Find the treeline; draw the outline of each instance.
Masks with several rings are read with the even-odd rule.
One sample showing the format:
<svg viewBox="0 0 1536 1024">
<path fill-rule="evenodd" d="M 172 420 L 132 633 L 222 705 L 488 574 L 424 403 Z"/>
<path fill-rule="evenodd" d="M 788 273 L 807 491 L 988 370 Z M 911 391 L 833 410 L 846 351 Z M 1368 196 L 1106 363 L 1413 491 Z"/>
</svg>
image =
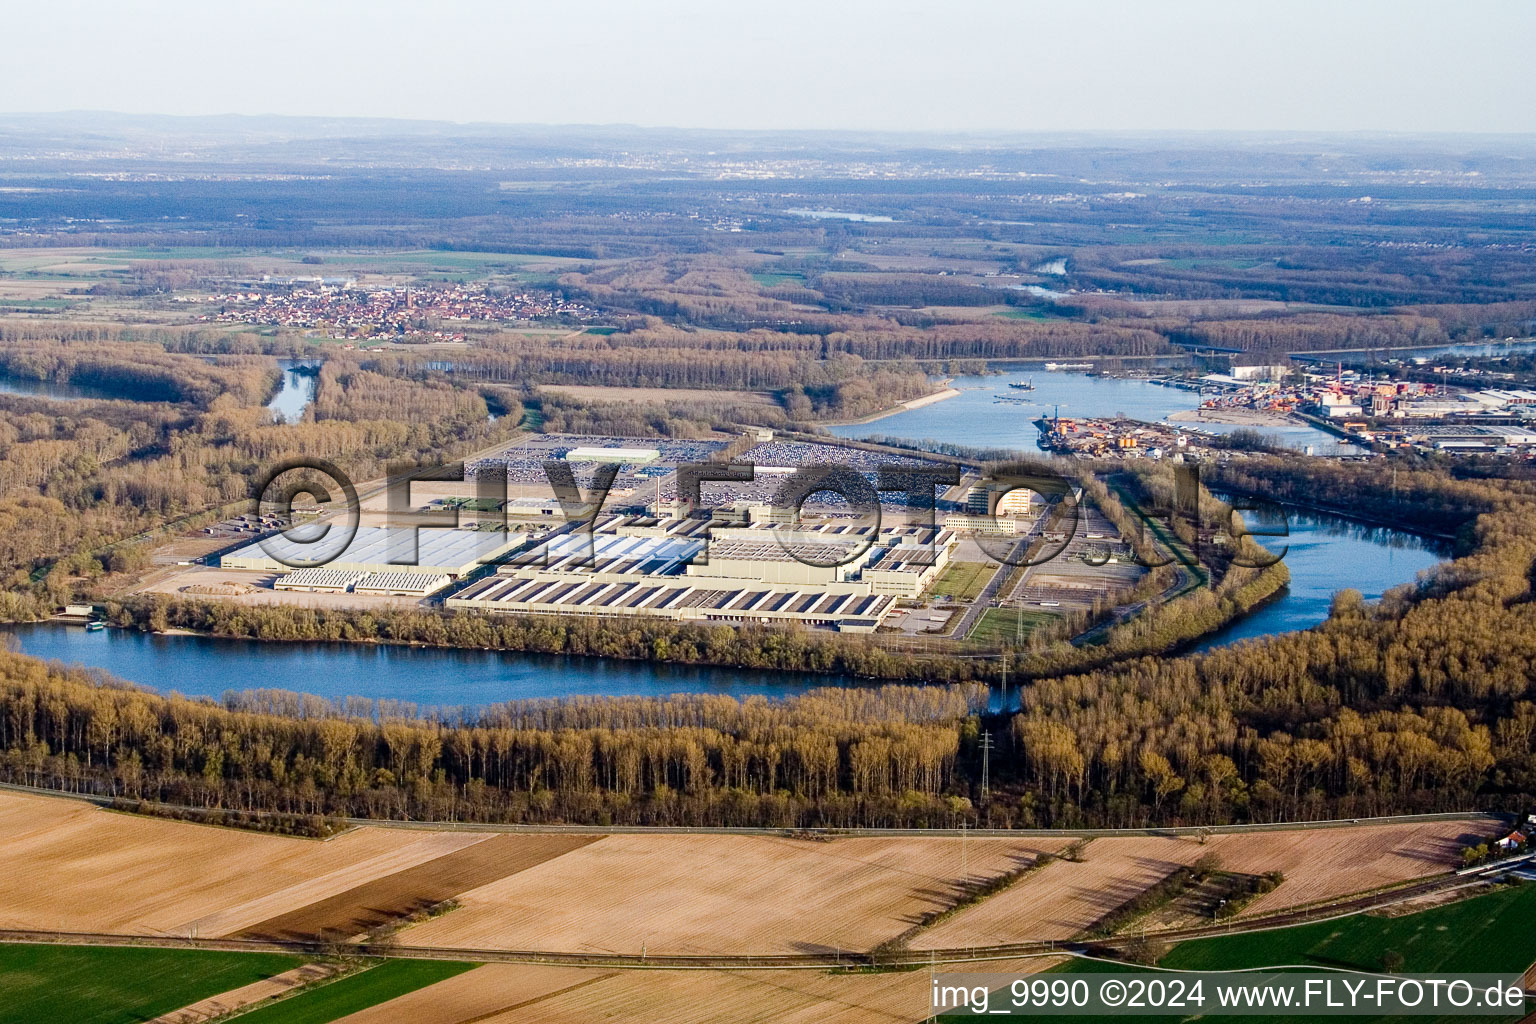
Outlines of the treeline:
<svg viewBox="0 0 1536 1024">
<path fill-rule="evenodd" d="M 462 610 L 448 613 L 425 609 L 317 609 L 280 605 L 246 606 L 227 602 L 182 600 L 155 595 L 108 603 L 110 620 L 120 625 L 154 630 L 185 629 L 222 636 L 281 641 L 373 641 L 458 648 L 604 657 L 895 680 L 966 681 L 990 672 L 993 666 L 970 658 L 934 656 L 917 659 L 883 647 L 873 635 L 843 635 L 798 628 L 742 627 L 639 616 L 623 619 L 577 616 L 489 614 Z"/>
<path fill-rule="evenodd" d="M 678 699 L 618 703 L 604 710 L 533 708 L 533 714 L 495 710 L 474 724 L 452 726 L 424 719 L 368 719 L 332 715 L 298 718 L 108 686 L 0 652 L 0 773 L 5 781 L 232 811 L 453 820 L 675 824 L 705 821 L 758 826 L 950 825 L 966 819 L 967 805 L 952 793 L 963 722 L 983 704 L 983 691 L 955 688 L 818 691 L 782 702 Z"/>
<path fill-rule="evenodd" d="M 99 322 L 73 322 L 50 319 L 46 320 L 0 321 L 0 342 L 10 343 L 95 342 L 143 342 L 176 353 L 219 355 L 269 355 L 281 357 L 299 357 L 315 354 L 315 347 L 298 331 L 279 330 L 276 334 L 262 334 L 251 331 L 230 331 L 222 325 L 218 328 L 164 324 L 130 324 Z"/>
<path fill-rule="evenodd" d="M 1197 345 L 1253 351 L 1287 352 L 1338 349 L 1359 349 L 1425 347 L 1447 344 L 1451 339 L 1439 320 L 1407 314 L 1351 315 L 1341 314 L 1299 313 L 1238 320 L 1207 320 L 1166 328 L 1167 336 L 1174 341 Z"/>
<path fill-rule="evenodd" d="M 517 336 L 492 338 L 470 352 L 455 357 L 451 371 L 438 370 L 431 361 L 395 354 L 370 358 L 360 365 L 381 378 L 429 380 L 443 376 L 450 380 L 524 385 L 561 384 L 738 391 L 771 391 L 784 393 L 784 410 L 791 419 L 865 415 L 932 391 L 926 370 L 909 360 L 871 365 L 856 355 L 840 354 L 824 360 L 803 352 L 694 348 L 651 348 L 630 346 L 626 335 L 584 337 L 560 344 Z M 737 406 L 755 420 L 750 405 Z"/>
<path fill-rule="evenodd" d="M 485 398 L 476 391 L 437 381 L 419 381 L 386 376 L 348 360 L 333 358 L 322 364 L 319 373 L 315 400 L 307 411 L 316 421 L 389 422 L 404 424 L 440 425 L 446 429 L 460 428 L 469 421 L 483 422 L 488 418 L 489 410 Z"/>
<path fill-rule="evenodd" d="M 1081 292 L 1135 294 L 1182 300 L 1252 299 L 1377 310 L 1424 304 L 1471 305 L 1515 303 L 1524 299 L 1525 272 L 1519 254 L 1529 228 L 1486 206 L 1480 213 L 1487 221 L 1447 214 L 1426 222 L 1406 207 L 1395 210 L 1396 226 L 1382 219 L 1379 207 L 1367 222 L 1340 202 L 1305 210 L 1294 204 L 1280 203 L 1280 219 L 1262 229 L 1275 232 L 1269 244 L 1254 246 L 1213 246 L 1184 238 L 1159 246 L 1108 244 L 1076 246 L 1065 282 Z M 1509 231 L 1505 238 L 1522 240 L 1508 245 L 1468 244 L 1468 233 Z M 1252 232 L 1256 225 L 1246 213 L 1223 212 L 1232 231 Z M 1401 225 L 1412 225 L 1413 245 L 1396 241 Z M 1201 231 L 1218 228 L 1201 215 Z M 1340 231 L 1352 233 L 1341 244 Z"/>
<path fill-rule="evenodd" d="M 1015 290 L 981 287 L 974 284 L 932 274 L 874 274 L 829 272 L 817 275 L 810 281 L 810 286 L 834 307 L 853 308 L 864 305 L 944 306 L 980 306 L 1012 304 L 1020 293 Z"/>
<path fill-rule="evenodd" d="M 740 403 L 727 400 L 716 403 L 701 402 L 691 395 L 685 400 L 639 404 L 624 402 L 585 402 L 556 391 L 543 390 L 527 400 L 537 414 L 540 428 L 545 432 L 618 437 L 699 438 L 710 437 L 716 427 L 739 423 L 784 424 L 788 419 L 781 408 L 763 403 Z"/>
</svg>

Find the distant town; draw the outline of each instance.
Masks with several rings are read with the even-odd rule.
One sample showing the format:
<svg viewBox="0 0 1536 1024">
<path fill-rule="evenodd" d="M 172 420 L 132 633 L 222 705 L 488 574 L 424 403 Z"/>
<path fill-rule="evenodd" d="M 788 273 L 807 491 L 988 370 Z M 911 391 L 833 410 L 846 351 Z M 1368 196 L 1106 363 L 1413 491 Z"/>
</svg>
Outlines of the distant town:
<svg viewBox="0 0 1536 1024">
<path fill-rule="evenodd" d="M 457 285 L 362 288 L 351 278 L 267 277 L 204 295 L 177 296 L 176 302 L 218 305 L 217 311 L 198 316 L 198 321 L 315 329 L 334 339 L 404 338 L 422 340 L 463 340 L 464 333 L 451 325 L 467 321 L 498 322 L 561 318 L 583 321 L 596 317 L 596 311 L 551 292 L 525 291 L 496 292 L 486 288 Z"/>
</svg>

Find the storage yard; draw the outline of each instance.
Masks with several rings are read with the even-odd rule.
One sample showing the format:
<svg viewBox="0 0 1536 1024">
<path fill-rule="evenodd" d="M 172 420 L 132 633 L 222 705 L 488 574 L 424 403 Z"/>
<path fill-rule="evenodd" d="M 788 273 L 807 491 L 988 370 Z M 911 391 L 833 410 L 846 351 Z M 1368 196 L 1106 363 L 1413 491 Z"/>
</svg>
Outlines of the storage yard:
<svg viewBox="0 0 1536 1024">
<path fill-rule="evenodd" d="M 1020 553 L 1038 537 L 1050 504 L 1026 488 L 982 484 L 971 471 L 945 493 L 934 515 L 939 527 L 917 526 L 901 492 L 889 492 L 903 507 L 884 510 L 878 526 L 817 491 L 799 516 L 765 504 L 797 468 L 847 464 L 873 484 L 880 466 L 919 467 L 925 460 L 802 441 L 687 441 L 578 435 L 533 435 L 471 465 L 467 472 L 506 473 L 509 498 L 488 497 L 477 483 L 420 482 L 410 496 L 420 526 L 401 526 L 386 514 L 379 494 L 367 501 L 355 531 L 325 520 L 292 528 L 300 539 L 331 530 L 311 545 L 275 533 L 207 556 L 216 568 L 158 559 L 161 568 L 138 585 L 139 592 L 218 599 L 237 603 L 361 608 L 424 605 L 490 613 L 647 617 L 744 625 L 790 624 L 853 633 L 884 632 L 990 645 L 1018 631 L 977 625 L 1003 609 L 1024 608 L 1041 618 L 1106 607 L 1104 601 L 1133 587 L 1145 574 L 1107 519 L 1086 504 L 1058 525 L 1073 532 L 1046 538 L 1059 555 L 1022 573 L 999 573 L 998 544 Z M 595 465 L 621 459 L 638 480 L 657 485 L 645 496 L 610 496 L 597 513 L 568 509 L 553 495 L 544 466 L 548 460 L 570 465 L 586 497 Z M 703 483 L 700 508 L 688 515 L 675 501 L 678 464 L 725 458 L 764 461 L 753 483 Z M 230 537 L 279 526 L 276 520 L 249 518 Z"/>
<path fill-rule="evenodd" d="M 590 485 L 598 465 L 614 462 L 622 466 L 609 493 L 609 499 L 641 504 L 654 501 L 663 479 L 673 476 L 677 465 L 721 460 L 732 442 L 720 440 L 686 440 L 580 435 L 536 434 L 522 438 L 500 450 L 483 455 L 465 464 L 465 479 L 472 479 L 486 473 L 505 473 L 508 496 L 546 498 L 552 495 L 545 462 L 568 462 L 577 483 L 584 489 Z"/>
<path fill-rule="evenodd" d="M 1124 542 L 1115 526 L 1095 508 L 1083 504 L 1079 509 L 1076 525 L 1058 556 L 1023 572 L 1002 604 L 1044 610 L 1057 614 L 1090 609 L 1110 595 L 1133 588 L 1148 571 L 1134 560 L 1130 547 Z"/>
<path fill-rule="evenodd" d="M 235 602 L 343 608 L 435 606 L 491 613 L 648 617 L 752 625 L 794 624 L 844 632 L 886 632 L 993 643 L 1008 630 L 975 627 L 999 608 L 1025 607 L 1044 617 L 1105 607 L 1105 599 L 1130 589 L 1144 574 L 1108 520 L 1087 504 L 1063 523 L 1073 535 L 1047 538 L 1062 553 L 1024 572 L 998 575 L 997 544 L 1022 552 L 1046 525 L 1041 516 L 1051 506 L 1025 487 L 982 484 L 971 471 L 938 502 L 935 527 L 915 525 L 902 492 L 885 492 L 902 507 L 885 509 L 877 525 L 817 491 L 799 515 L 765 504 L 800 467 L 847 466 L 874 484 L 880 467 L 938 465 L 921 459 L 829 444 L 742 437 L 732 440 L 687 441 L 579 435 L 533 435 L 468 465 L 464 482 L 420 481 L 409 494 L 418 525 L 402 525 L 385 512 L 381 490 L 366 501 L 356 526 L 321 519 L 276 534 L 282 520 L 250 516 L 232 521 L 232 531 L 201 543 L 256 538 L 203 556 L 213 568 L 166 555 L 137 591 Z M 620 461 L 633 482 L 654 486 L 646 495 L 612 493 L 592 519 L 590 509 L 569 510 L 552 491 L 545 463 L 568 465 L 588 498 L 596 465 Z M 755 482 L 702 484 L 700 509 L 684 510 L 675 500 L 679 464 L 724 459 L 759 463 Z M 506 474 L 508 498 L 491 497 L 474 473 Z M 958 575 L 949 568 L 956 557 L 968 566 Z"/>
</svg>

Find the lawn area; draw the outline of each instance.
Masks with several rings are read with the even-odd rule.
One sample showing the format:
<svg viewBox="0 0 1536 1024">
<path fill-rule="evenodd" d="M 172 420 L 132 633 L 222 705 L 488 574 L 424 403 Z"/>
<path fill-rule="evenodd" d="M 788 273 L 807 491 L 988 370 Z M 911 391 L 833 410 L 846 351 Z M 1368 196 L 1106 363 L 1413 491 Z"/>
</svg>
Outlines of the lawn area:
<svg viewBox="0 0 1536 1024">
<path fill-rule="evenodd" d="M 1288 965 L 1327 967 L 1380 972 L 1382 954 L 1391 949 L 1404 957 L 1400 974 L 1522 973 L 1536 958 L 1536 939 L 1527 928 L 1536 907 L 1536 883 L 1503 889 L 1402 917 L 1383 917 L 1365 914 L 1288 928 L 1192 941 L 1180 944 L 1159 961 L 1159 967 L 1181 970 L 1236 970 Z M 1114 965 L 1098 961 L 1073 960 L 1055 969 L 1058 974 L 1146 973 L 1147 968 Z M 1457 1024 L 1517 1020 L 1520 1013 L 1501 1016 L 1418 1016 L 1411 1018 L 1424 1024 L 1439 1020 Z M 1070 1018 L 1077 1024 L 1126 1020 L 1122 1017 L 1084 1015 Z M 1351 1022 L 1399 1020 L 1403 1017 L 1349 1016 Z M 1006 992 L 994 997 L 994 1005 L 1006 1005 Z M 966 1015 L 942 1017 L 947 1022 L 968 1019 Z M 1137 1019 L 1178 1020 L 1171 1015 Z M 1025 1020 L 1023 1016 L 1000 1016 L 1001 1020 Z M 1294 1020 L 1321 1018 L 1261 1018 Z"/>
<path fill-rule="evenodd" d="M 80 946 L 0 944 L 0 1024 L 27 1024 L 67 1020 L 72 1024 L 133 1024 L 300 966 L 304 958 L 275 954 Z"/>
<path fill-rule="evenodd" d="M 931 589 L 932 593 L 962 600 L 972 600 L 977 596 L 999 567 L 992 564 L 956 561 L 948 565 Z"/>
<path fill-rule="evenodd" d="M 802 274 L 797 272 L 755 272 L 750 275 L 761 287 L 774 288 L 789 284 L 804 284 L 804 278 Z"/>
<path fill-rule="evenodd" d="M 68 308 L 76 304 L 76 300 L 58 298 L 26 299 L 22 298 L 6 299 L 0 298 L 0 308 L 11 310 L 28 310 L 41 309 L 56 310 Z"/>
<path fill-rule="evenodd" d="M 1159 966 L 1191 970 L 1260 967 L 1278 963 L 1315 964 L 1378 971 L 1382 953 L 1392 949 L 1404 957 L 1403 972 L 1421 973 L 1433 971 L 1507 973 L 1522 973 L 1536 958 L 1536 937 L 1527 932 L 1527 923 L 1536 913 L 1536 885 L 1524 885 L 1496 891 L 1411 915 L 1392 918 L 1363 915 L 1285 929 L 1182 943 Z"/>
<path fill-rule="evenodd" d="M 980 643 L 1011 642 L 1015 637 L 1021 610 L 1016 608 L 993 608 L 987 610 L 973 628 L 968 639 Z M 1026 638 L 1036 629 L 1056 618 L 1052 613 L 1024 610 L 1022 614 L 1024 637 Z"/>
<path fill-rule="evenodd" d="M 443 980 L 481 965 L 450 961 L 399 959 L 386 961 L 373 967 L 239 1016 L 240 1024 L 324 1024 Z"/>
</svg>

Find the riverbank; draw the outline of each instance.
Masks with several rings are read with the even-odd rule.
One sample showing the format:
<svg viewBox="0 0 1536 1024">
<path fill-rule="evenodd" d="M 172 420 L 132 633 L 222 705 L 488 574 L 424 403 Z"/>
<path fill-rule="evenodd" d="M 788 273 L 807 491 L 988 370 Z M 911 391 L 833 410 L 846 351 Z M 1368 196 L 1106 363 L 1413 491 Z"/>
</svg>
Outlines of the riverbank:
<svg viewBox="0 0 1536 1024">
<path fill-rule="evenodd" d="M 948 386 L 950 381 L 944 381 L 941 390 L 899 404 L 888 409 L 871 414 L 863 418 L 817 424 L 823 427 L 842 427 L 862 425 L 934 404 L 960 395 L 961 391 Z"/>
</svg>

